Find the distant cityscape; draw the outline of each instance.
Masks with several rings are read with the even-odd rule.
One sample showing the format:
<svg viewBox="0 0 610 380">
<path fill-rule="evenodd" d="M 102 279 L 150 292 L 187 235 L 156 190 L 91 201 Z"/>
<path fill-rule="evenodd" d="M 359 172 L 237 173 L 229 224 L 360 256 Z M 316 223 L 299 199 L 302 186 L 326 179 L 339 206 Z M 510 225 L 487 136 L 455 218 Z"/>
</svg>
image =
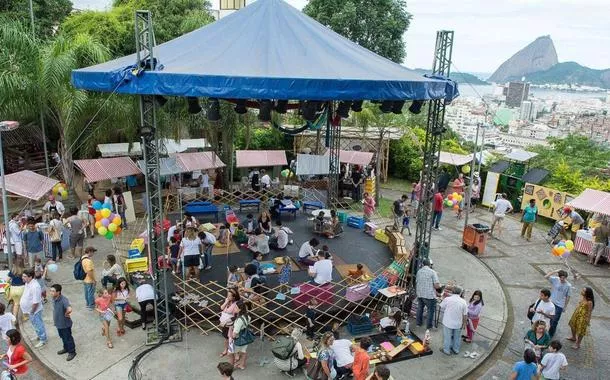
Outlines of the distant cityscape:
<svg viewBox="0 0 610 380">
<path fill-rule="evenodd" d="M 610 91 L 595 89 L 573 93 L 559 85 L 535 86 L 523 81 L 513 81 L 503 85 L 473 86 L 463 83 L 460 88 L 461 94 L 446 111 L 446 123 L 465 140 L 474 142 L 478 125 L 486 125 L 484 145 L 493 150 L 506 151 L 514 148 L 525 149 L 534 145 L 548 145 L 547 137 L 562 137 L 572 133 L 586 136 L 598 142 L 606 144 L 610 143 Z M 481 133 L 479 138 L 481 144 Z"/>
</svg>

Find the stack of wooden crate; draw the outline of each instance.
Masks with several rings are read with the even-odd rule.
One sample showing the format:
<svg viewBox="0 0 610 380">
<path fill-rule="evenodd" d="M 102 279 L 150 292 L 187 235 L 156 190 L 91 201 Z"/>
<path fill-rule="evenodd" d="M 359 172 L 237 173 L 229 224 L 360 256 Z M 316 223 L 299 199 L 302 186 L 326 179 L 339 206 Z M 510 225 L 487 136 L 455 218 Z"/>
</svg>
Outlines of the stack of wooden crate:
<svg viewBox="0 0 610 380">
<path fill-rule="evenodd" d="M 408 253 L 406 246 L 405 240 L 402 234 L 397 231 L 393 231 L 390 227 L 386 227 L 386 235 L 389 237 L 388 246 L 390 250 L 393 254 L 395 260 L 399 260 L 399 259 L 407 257 Z"/>
</svg>

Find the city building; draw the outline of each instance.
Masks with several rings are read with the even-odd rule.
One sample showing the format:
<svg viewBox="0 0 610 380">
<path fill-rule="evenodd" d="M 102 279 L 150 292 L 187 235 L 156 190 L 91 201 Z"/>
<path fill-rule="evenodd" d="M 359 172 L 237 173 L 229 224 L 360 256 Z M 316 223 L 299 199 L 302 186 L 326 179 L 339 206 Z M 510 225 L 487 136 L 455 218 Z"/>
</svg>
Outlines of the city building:
<svg viewBox="0 0 610 380">
<path fill-rule="evenodd" d="M 529 90 L 530 84 L 525 82 L 509 82 L 508 86 L 506 89 L 506 98 L 505 102 L 507 107 L 520 107 L 522 102 L 528 99 L 529 94 Z"/>
<path fill-rule="evenodd" d="M 502 145 L 505 146 L 517 148 L 525 148 L 533 146 L 538 145 L 548 146 L 548 142 L 545 140 L 538 139 L 527 136 L 519 136 L 511 134 L 503 133 L 498 133 Z"/>
<path fill-rule="evenodd" d="M 532 113 L 533 105 L 532 101 L 527 101 L 527 100 L 522 102 L 520 109 L 520 113 L 519 120 L 524 120 L 531 121 L 532 119 Z"/>
</svg>

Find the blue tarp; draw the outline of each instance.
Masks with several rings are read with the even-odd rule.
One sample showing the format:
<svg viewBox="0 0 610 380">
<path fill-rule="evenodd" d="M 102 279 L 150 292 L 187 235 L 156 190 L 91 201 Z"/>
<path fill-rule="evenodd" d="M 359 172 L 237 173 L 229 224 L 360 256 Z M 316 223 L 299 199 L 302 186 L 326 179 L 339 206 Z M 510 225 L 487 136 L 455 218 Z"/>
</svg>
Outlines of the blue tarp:
<svg viewBox="0 0 610 380">
<path fill-rule="evenodd" d="M 134 76 L 131 70 L 136 62 L 135 54 L 97 65 L 73 71 L 72 82 L 76 88 L 96 91 L 158 95 L 208 97 L 237 99 L 342 100 L 423 100 L 444 98 L 450 101 L 457 95 L 457 88 L 454 81 L 424 77 L 376 54 L 341 36 L 281 0 L 260 0 L 220 20 L 155 47 L 154 53 L 161 68 Z"/>
</svg>

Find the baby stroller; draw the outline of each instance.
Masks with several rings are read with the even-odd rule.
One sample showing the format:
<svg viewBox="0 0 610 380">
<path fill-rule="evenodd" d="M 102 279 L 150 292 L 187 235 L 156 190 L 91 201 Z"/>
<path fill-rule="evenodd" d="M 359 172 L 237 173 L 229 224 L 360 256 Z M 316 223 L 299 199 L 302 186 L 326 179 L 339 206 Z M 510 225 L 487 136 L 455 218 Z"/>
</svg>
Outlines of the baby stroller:
<svg viewBox="0 0 610 380">
<path fill-rule="evenodd" d="M 548 233 L 546 239 L 547 243 L 551 244 L 552 245 L 559 241 L 558 237 L 564 227 L 564 222 L 562 221 L 557 221 L 552 227 Z"/>
</svg>

